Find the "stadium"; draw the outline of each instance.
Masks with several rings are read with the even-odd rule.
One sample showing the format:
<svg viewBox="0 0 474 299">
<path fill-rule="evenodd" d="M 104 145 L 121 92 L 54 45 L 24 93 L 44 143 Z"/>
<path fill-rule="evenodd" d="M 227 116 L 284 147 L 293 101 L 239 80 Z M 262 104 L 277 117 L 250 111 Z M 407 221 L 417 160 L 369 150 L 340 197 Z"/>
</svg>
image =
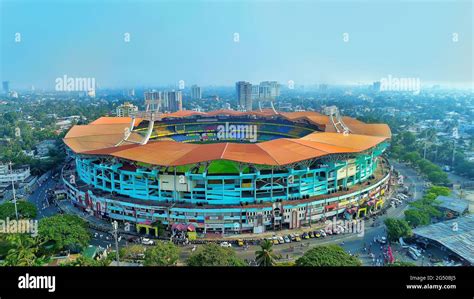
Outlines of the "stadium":
<svg viewBox="0 0 474 299">
<path fill-rule="evenodd" d="M 86 125 L 74 125 L 64 138 L 70 158 L 63 170 L 62 177 L 67 190 L 68 198 L 76 207 L 103 219 L 132 223 L 140 230 L 153 234 L 156 223 L 160 222 L 169 229 L 179 227 L 203 233 L 259 233 L 269 230 L 294 229 L 336 216 L 354 219 L 374 213 L 382 207 L 389 184 L 390 172 L 388 163 L 383 156 L 391 137 L 390 128 L 385 124 L 367 124 L 353 118 L 340 116 L 337 110 L 326 114 L 308 111 L 296 112 L 281 112 L 269 110 L 242 112 L 227 110 L 209 112 L 181 111 L 165 114 L 154 111 L 140 111 L 129 117 L 102 117 Z"/>
</svg>

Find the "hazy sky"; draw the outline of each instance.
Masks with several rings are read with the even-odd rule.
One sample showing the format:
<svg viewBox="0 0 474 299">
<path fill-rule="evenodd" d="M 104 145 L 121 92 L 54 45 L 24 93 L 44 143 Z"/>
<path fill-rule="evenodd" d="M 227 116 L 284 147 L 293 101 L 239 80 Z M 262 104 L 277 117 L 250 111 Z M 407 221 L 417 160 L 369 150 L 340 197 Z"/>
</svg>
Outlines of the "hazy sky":
<svg viewBox="0 0 474 299">
<path fill-rule="evenodd" d="M 114 87 L 151 86 L 170 84 L 183 80 L 189 85 L 230 85 L 239 80 L 251 81 L 276 80 L 283 83 L 292 80 L 297 84 L 373 82 L 389 75 L 396 77 L 419 77 L 422 82 L 454 82 L 473 83 L 473 1 L 390 1 L 386 0 L 352 1 L 187 1 L 43 1 L 1 0 L 1 66 L 0 79 L 10 81 L 11 88 L 37 87 L 54 88 L 56 78 L 65 75 L 72 77 L 94 77 L 100 87 Z M 124 33 L 130 33 L 130 43 L 124 42 Z M 21 42 L 15 42 L 15 33 L 21 33 Z M 234 33 L 239 33 L 240 41 L 234 43 Z M 453 42 L 453 33 L 458 33 L 458 42 Z M 349 41 L 345 43 L 343 33 L 348 33 Z"/>
</svg>

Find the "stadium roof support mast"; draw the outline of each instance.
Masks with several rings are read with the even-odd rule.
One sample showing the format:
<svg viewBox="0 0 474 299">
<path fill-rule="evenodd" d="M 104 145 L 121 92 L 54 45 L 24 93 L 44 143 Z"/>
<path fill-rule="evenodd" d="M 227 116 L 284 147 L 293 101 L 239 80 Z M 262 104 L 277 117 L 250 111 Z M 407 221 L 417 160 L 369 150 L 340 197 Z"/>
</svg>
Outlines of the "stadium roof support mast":
<svg viewBox="0 0 474 299">
<path fill-rule="evenodd" d="M 342 117 L 340 113 L 338 108 L 335 106 L 324 107 L 323 113 L 329 116 L 330 119 L 332 124 L 335 128 L 338 133 L 344 133 L 346 134 L 350 132 L 350 129 L 345 124 L 342 119 Z"/>
<path fill-rule="evenodd" d="M 276 110 L 274 106 L 274 101 L 272 100 L 268 101 L 270 102 L 270 105 L 272 110 L 275 114 L 279 114 Z M 259 111 L 261 112 L 263 111 L 262 106 L 262 101 L 258 101 Z"/>
<path fill-rule="evenodd" d="M 153 131 L 155 121 L 160 121 L 162 113 L 159 111 L 161 104 L 161 99 L 146 99 L 145 101 L 146 111 L 138 111 L 132 114 L 131 115 L 131 122 L 130 127 L 126 128 L 124 134 L 124 138 L 118 143 L 114 146 L 121 146 L 124 142 L 140 144 L 142 145 L 147 144 L 150 138 Z M 136 122 L 136 118 L 140 118 L 144 120 L 148 121 L 148 127 L 145 136 L 139 141 L 129 140 Z"/>
</svg>

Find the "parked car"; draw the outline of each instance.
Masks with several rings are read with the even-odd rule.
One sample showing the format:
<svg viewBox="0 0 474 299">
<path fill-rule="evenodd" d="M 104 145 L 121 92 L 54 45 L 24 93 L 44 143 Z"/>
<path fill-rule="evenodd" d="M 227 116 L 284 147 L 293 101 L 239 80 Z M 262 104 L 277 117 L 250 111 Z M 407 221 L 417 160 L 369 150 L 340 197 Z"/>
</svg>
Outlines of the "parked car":
<svg viewBox="0 0 474 299">
<path fill-rule="evenodd" d="M 308 234 L 310 238 L 314 238 L 315 236 L 313 232 L 311 230 Z"/>
<path fill-rule="evenodd" d="M 284 239 L 285 243 L 290 243 L 291 241 L 292 240 L 288 237 L 290 236 L 284 236 Z"/>
<path fill-rule="evenodd" d="M 279 244 L 284 244 L 285 242 L 282 236 L 279 236 L 277 237 Z"/>
<path fill-rule="evenodd" d="M 296 240 L 296 235 L 294 234 L 290 234 L 290 237 L 291 241 L 295 242 Z"/>
<path fill-rule="evenodd" d="M 322 237 L 326 237 L 327 235 L 325 231 L 324 230 L 320 230 L 320 233 Z"/>
<path fill-rule="evenodd" d="M 141 243 L 144 245 L 154 245 L 154 241 L 148 238 L 142 238 Z"/>
<path fill-rule="evenodd" d="M 308 233 L 304 232 L 301 236 L 302 239 L 309 239 L 309 237 Z"/>
<path fill-rule="evenodd" d="M 275 237 L 272 237 L 271 241 L 274 245 L 278 245 L 279 243 L 278 239 L 275 235 Z"/>
<path fill-rule="evenodd" d="M 131 236 L 133 237 L 129 237 L 127 240 L 128 242 L 133 243 L 140 243 L 140 238 L 136 236 Z"/>
<path fill-rule="evenodd" d="M 422 256 L 421 255 L 421 252 L 419 250 L 412 246 L 410 246 L 409 248 L 408 246 L 408 251 L 413 253 L 414 254 L 418 257 Z"/>
<path fill-rule="evenodd" d="M 237 242 L 237 244 L 239 247 L 243 247 L 245 245 L 243 240 L 242 239 L 238 239 Z"/>
<path fill-rule="evenodd" d="M 409 257 L 410 257 L 414 260 L 418 260 L 418 258 L 412 251 L 408 251 L 408 253 L 407 253 Z"/>
<path fill-rule="evenodd" d="M 316 238 L 320 238 L 321 237 L 321 233 L 320 232 L 316 232 L 315 236 Z"/>
<path fill-rule="evenodd" d="M 386 244 L 387 242 L 387 241 L 386 237 L 381 237 L 375 240 L 377 241 L 377 242 L 381 244 Z"/>
<path fill-rule="evenodd" d="M 222 247 L 229 248 L 233 246 L 229 243 L 229 242 L 223 241 L 225 242 L 220 243 L 220 246 Z"/>
<path fill-rule="evenodd" d="M 297 234 L 295 236 L 295 240 L 296 242 L 300 242 L 301 241 L 301 237 Z"/>
</svg>

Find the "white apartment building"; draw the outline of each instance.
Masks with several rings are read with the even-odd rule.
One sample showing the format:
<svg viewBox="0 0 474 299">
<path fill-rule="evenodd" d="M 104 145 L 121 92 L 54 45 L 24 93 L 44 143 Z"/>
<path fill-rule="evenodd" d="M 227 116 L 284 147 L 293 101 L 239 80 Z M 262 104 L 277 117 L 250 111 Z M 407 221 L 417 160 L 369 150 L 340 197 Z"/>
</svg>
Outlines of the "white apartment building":
<svg viewBox="0 0 474 299">
<path fill-rule="evenodd" d="M 118 117 L 127 117 L 134 113 L 138 111 L 138 107 L 128 102 L 125 102 L 125 103 L 121 105 L 116 108 L 116 113 Z"/>
<path fill-rule="evenodd" d="M 13 171 L 10 171 L 10 168 L 8 164 L 6 164 L 0 163 L 0 187 L 5 187 L 11 185 L 13 179 L 14 184 L 15 183 L 21 183 L 25 181 L 30 175 L 30 168 L 28 167 L 23 168 L 19 169 L 13 169 Z"/>
</svg>

